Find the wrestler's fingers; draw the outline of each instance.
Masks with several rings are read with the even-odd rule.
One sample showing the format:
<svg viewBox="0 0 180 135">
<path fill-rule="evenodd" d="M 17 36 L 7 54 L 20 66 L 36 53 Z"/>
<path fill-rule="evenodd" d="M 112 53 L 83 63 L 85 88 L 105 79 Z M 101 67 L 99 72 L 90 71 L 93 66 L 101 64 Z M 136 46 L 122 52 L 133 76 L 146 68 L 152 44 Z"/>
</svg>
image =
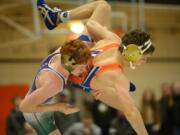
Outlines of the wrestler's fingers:
<svg viewBox="0 0 180 135">
<path fill-rule="evenodd" d="M 99 98 L 102 94 L 103 93 L 99 90 L 94 90 L 93 89 L 92 94 L 95 98 L 96 100 L 99 99 Z"/>
</svg>

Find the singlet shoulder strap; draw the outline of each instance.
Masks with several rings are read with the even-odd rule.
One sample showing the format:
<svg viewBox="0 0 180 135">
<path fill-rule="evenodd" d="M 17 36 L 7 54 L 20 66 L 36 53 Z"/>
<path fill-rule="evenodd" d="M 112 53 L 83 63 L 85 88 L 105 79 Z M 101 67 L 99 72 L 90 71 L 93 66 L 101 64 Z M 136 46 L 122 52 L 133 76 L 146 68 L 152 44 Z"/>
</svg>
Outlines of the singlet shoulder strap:
<svg viewBox="0 0 180 135">
<path fill-rule="evenodd" d="M 121 64 L 117 63 L 112 63 L 114 64 L 109 64 L 100 66 L 100 70 L 95 74 L 98 75 L 106 71 L 118 69 L 123 69 L 123 66 Z"/>
<path fill-rule="evenodd" d="M 118 63 L 114 63 L 110 64 L 99 66 L 99 70 L 98 70 L 90 81 L 90 83 L 89 81 L 90 85 L 89 83 L 90 87 L 92 87 L 92 83 L 95 78 L 104 72 L 112 70 L 123 69 L 122 65 L 121 65 Z"/>
<path fill-rule="evenodd" d="M 60 53 L 59 52 L 55 52 L 54 55 L 51 56 L 51 58 L 48 63 L 47 68 L 53 72 L 60 78 L 62 79 L 64 84 L 66 84 L 66 80 L 64 76 L 59 72 L 53 68 L 50 64 L 53 59 L 56 55 L 60 55 Z"/>
<path fill-rule="evenodd" d="M 57 75 L 57 76 L 63 80 L 64 86 L 66 84 L 66 80 L 64 76 L 60 73 L 56 71 L 56 70 L 51 67 L 48 68 Z"/>
<path fill-rule="evenodd" d="M 92 50 L 92 54 L 91 55 L 95 57 L 98 57 L 99 55 L 107 50 L 111 49 L 112 48 L 118 48 L 119 46 L 119 44 L 115 43 L 110 43 L 112 44 L 108 44 L 102 47 L 98 48 L 94 50 Z M 95 64 L 96 62 L 95 63 L 95 58 L 92 59 L 92 64 L 95 66 L 99 66 L 99 64 Z"/>
</svg>

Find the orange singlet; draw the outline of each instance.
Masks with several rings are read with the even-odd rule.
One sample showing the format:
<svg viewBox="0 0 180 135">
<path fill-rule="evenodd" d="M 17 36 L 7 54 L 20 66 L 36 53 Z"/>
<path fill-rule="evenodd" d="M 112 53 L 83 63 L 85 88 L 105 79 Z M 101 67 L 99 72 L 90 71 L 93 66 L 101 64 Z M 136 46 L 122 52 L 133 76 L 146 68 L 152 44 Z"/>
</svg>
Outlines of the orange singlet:
<svg viewBox="0 0 180 135">
<path fill-rule="evenodd" d="M 118 63 L 111 63 L 103 65 L 99 65 L 95 63 L 95 58 L 96 58 L 101 54 L 107 50 L 114 48 L 118 48 L 119 46 L 120 45 L 116 43 L 112 43 L 102 47 L 96 50 L 92 50 L 91 52 L 92 58 L 88 63 L 89 63 L 88 65 L 87 72 L 83 73 L 79 76 L 71 75 L 70 76 L 68 80 L 68 85 L 71 87 L 82 89 L 86 91 L 86 92 L 90 92 L 90 90 L 92 90 L 91 84 L 92 80 L 96 78 L 96 76 L 97 76 L 103 72 L 111 70 L 119 69 L 123 69 L 122 65 Z M 131 83 L 130 84 L 130 90 L 133 91 L 135 90 L 135 85 Z"/>
</svg>

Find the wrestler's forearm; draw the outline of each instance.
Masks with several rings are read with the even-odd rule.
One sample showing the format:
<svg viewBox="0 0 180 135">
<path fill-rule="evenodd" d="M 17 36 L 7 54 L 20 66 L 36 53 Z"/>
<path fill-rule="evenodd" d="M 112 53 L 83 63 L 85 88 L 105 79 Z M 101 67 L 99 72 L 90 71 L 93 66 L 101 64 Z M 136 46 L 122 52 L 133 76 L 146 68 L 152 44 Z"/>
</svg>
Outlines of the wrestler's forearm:
<svg viewBox="0 0 180 135">
<path fill-rule="evenodd" d="M 145 127 L 141 116 L 139 111 L 138 111 L 136 107 L 132 107 L 134 108 L 129 112 L 128 112 L 124 115 L 126 115 L 126 117 L 135 131 L 136 131 L 137 135 L 148 135 L 148 134 Z"/>
<path fill-rule="evenodd" d="M 127 89 L 123 88 L 123 83 L 122 85 L 120 80 L 118 85 L 117 86 L 117 88 L 120 90 L 116 92 L 118 97 L 119 98 L 117 98 L 119 102 L 119 110 L 123 112 L 129 122 L 135 131 L 136 131 L 137 135 L 148 135 L 140 113 L 137 108 L 134 102 L 134 101 L 131 96 Z M 123 75 L 120 77 L 123 78 Z"/>
</svg>

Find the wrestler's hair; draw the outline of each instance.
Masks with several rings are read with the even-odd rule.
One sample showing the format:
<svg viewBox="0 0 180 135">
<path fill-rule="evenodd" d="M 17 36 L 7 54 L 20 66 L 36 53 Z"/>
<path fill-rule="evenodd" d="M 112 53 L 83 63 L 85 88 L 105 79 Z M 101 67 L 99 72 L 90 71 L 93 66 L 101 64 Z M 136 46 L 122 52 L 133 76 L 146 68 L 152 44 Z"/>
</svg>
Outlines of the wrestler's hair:
<svg viewBox="0 0 180 135">
<path fill-rule="evenodd" d="M 144 43 L 150 39 L 151 39 L 150 34 L 141 30 L 137 29 L 133 30 L 129 32 L 124 35 L 123 34 L 122 40 L 122 44 L 126 46 L 130 44 L 135 44 L 139 46 L 143 45 Z M 152 54 L 154 52 L 155 48 L 153 44 L 152 44 L 149 49 L 144 52 L 144 54 Z M 122 46 L 121 45 L 119 49 L 121 53 L 123 50 Z M 142 49 L 144 49 L 143 47 Z"/>
<path fill-rule="evenodd" d="M 63 56 L 64 55 L 70 56 L 71 58 L 75 60 L 76 64 L 81 64 L 86 63 L 91 56 L 91 54 L 90 50 L 85 44 L 85 43 L 78 39 L 74 39 L 76 40 L 71 40 L 64 43 L 61 48 L 60 50 L 60 54 Z"/>
</svg>

